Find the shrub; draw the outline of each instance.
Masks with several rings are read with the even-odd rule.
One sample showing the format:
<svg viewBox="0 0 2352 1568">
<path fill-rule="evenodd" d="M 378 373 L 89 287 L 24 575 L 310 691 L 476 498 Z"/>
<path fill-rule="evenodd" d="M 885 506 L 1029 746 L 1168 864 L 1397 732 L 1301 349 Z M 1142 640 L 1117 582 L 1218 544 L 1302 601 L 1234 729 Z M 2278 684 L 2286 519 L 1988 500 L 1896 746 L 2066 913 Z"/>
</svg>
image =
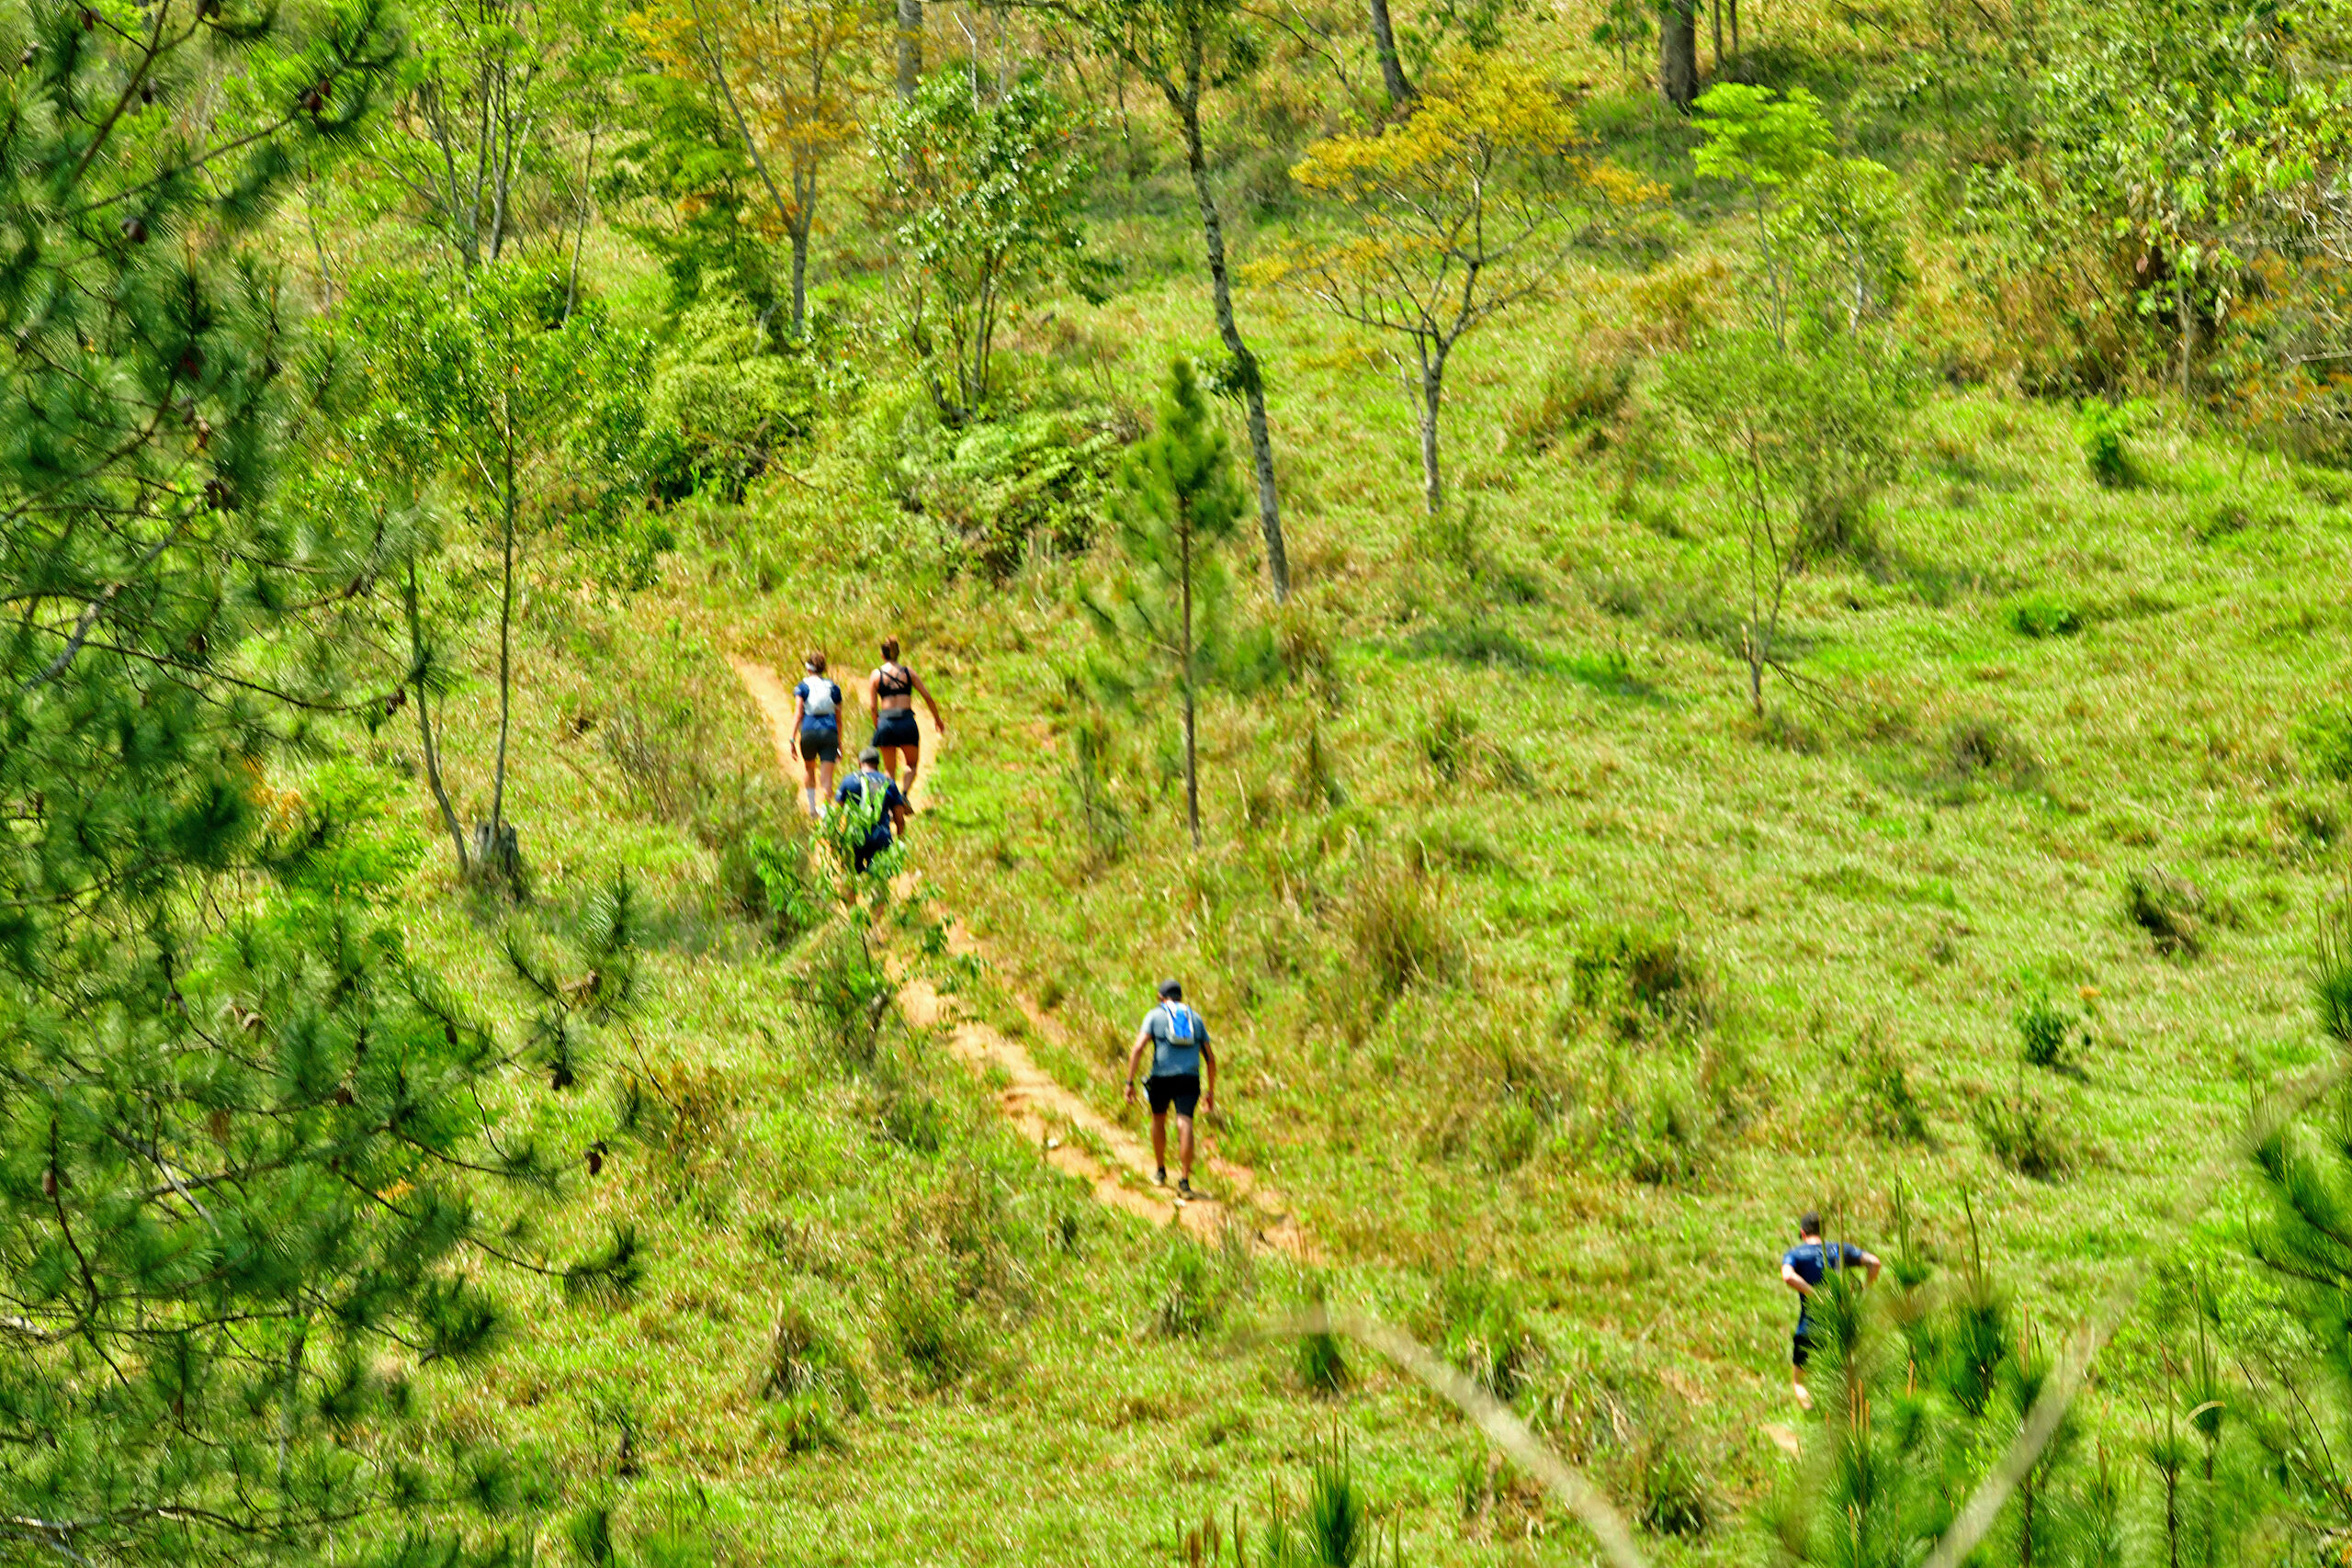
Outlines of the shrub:
<svg viewBox="0 0 2352 1568">
<path fill-rule="evenodd" d="M 1156 1298 L 1152 1325 L 1161 1335 L 1172 1337 L 1196 1337 L 1214 1328 L 1221 1321 L 1236 1292 L 1220 1260 L 1191 1238 L 1173 1235 L 1153 1265 L 1151 1288 Z"/>
<path fill-rule="evenodd" d="M 803 1303 L 790 1301 L 780 1309 L 771 1332 L 767 1358 L 758 1393 L 761 1398 L 783 1401 L 813 1400 L 821 1406 L 833 1405 L 853 1414 L 864 1414 L 870 1405 L 865 1383 L 848 1352 Z"/>
<path fill-rule="evenodd" d="M 2315 960 L 2312 978 L 2313 997 L 2323 1029 L 2340 1044 L 2352 1045 L 2352 903 L 2339 902 L 2321 911 L 2315 941 Z"/>
<path fill-rule="evenodd" d="M 1881 1141 L 1894 1144 L 1926 1145 L 1932 1143 L 1923 1103 L 1910 1082 L 1904 1056 L 1887 1037 L 1883 1024 L 1874 1021 L 1864 1030 L 1851 1049 L 1842 1054 L 1851 1087 L 1849 1104 L 1857 1121 Z"/>
<path fill-rule="evenodd" d="M 1654 1533 L 1692 1538 L 1704 1534 L 1713 1520 L 1712 1499 L 1700 1469 L 1691 1453 L 1686 1432 L 1646 1432 L 1635 1449 L 1632 1463 L 1635 1506 L 1641 1523 Z"/>
<path fill-rule="evenodd" d="M 2025 637 L 2037 639 L 2074 635 L 2083 629 L 2086 619 L 2072 604 L 2045 592 L 2024 596 L 2014 603 L 2008 611 L 2008 623 L 2013 630 Z"/>
<path fill-rule="evenodd" d="M 1451 705 L 1442 709 L 1420 732 L 1419 742 L 1422 753 L 1431 768 L 1442 778 L 1453 783 L 1466 770 L 1476 732 L 1476 721 Z"/>
<path fill-rule="evenodd" d="M 2082 1158 L 2078 1145 L 2066 1124 L 2062 1108 L 2020 1082 L 2011 1092 L 1984 1091 L 1972 1098 L 1972 1117 L 1987 1149 L 2007 1167 L 2030 1179 L 2047 1182 L 2060 1179 L 2074 1170 Z"/>
<path fill-rule="evenodd" d="M 1310 1393 L 1329 1397 L 1343 1392 L 1351 1379 L 1342 1346 L 1337 1335 L 1321 1331 L 1302 1335 L 1297 1341 L 1297 1364 L 1300 1382 Z"/>
<path fill-rule="evenodd" d="M 928 1274 L 909 1267 L 895 1275 L 881 1299 L 881 1322 L 886 1346 L 908 1374 L 934 1391 L 952 1385 L 982 1364 L 985 1329 L 974 1321 L 956 1292 Z"/>
<path fill-rule="evenodd" d="M 837 1451 L 845 1446 L 830 1404 L 822 1396 L 811 1393 L 799 1393 L 782 1398 L 770 1412 L 769 1420 L 788 1452 L 797 1454 L 819 1451 Z"/>
<path fill-rule="evenodd" d="M 1473 1269 L 1456 1269 L 1447 1274 L 1440 1284 L 1441 1351 L 1498 1401 L 1510 1402 L 1523 1389 L 1542 1358 L 1542 1344 L 1522 1316 L 1516 1292 L 1507 1283 Z"/>
<path fill-rule="evenodd" d="M 1447 917 L 1442 887 L 1436 878 L 1405 866 L 1366 867 L 1351 894 L 1345 912 L 1346 929 L 1353 957 L 1352 972 L 1369 981 L 1379 996 L 1395 997 L 1414 984 L 1449 981 L 1463 964 L 1463 947 Z"/>
<path fill-rule="evenodd" d="M 1616 416 L 1627 400 L 1634 378 L 1635 362 L 1630 351 L 1622 349 L 1617 354 L 1598 357 L 1581 352 L 1556 362 L 1547 373 L 1534 400 L 1513 412 L 1506 420 L 1502 449 L 1507 456 L 1532 457 L 1544 454 L 1566 437 L 1590 434 L 1590 445 L 1597 450 L 1606 446 L 1606 438 L 1597 429 Z"/>
<path fill-rule="evenodd" d="M 2294 736 L 2313 773 L 2323 779 L 2338 783 L 2352 782 L 2352 708 L 2328 707 L 2310 711 L 2295 727 Z"/>
<path fill-rule="evenodd" d="M 876 1061 L 881 1031 L 892 1004 L 894 988 L 887 972 L 873 953 L 863 930 L 840 920 L 815 944 L 791 986 L 817 1043 L 836 1064 L 853 1070 L 869 1069 Z"/>
<path fill-rule="evenodd" d="M 2129 450 L 2126 439 L 2150 407 L 2143 400 L 2132 399 L 2118 406 L 2096 400 L 2086 400 L 2079 409 L 2075 429 L 2089 474 L 2098 484 L 2109 488 L 2124 488 L 2140 482 L 2139 469 Z"/>
<path fill-rule="evenodd" d="M 1967 799 L 1987 782 L 1999 782 L 2018 792 L 2034 788 L 2041 780 L 2040 765 L 2028 746 L 1995 719 L 1956 720 L 1947 731 L 1943 756 L 1937 770 L 1937 780 L 1947 798 L 1956 801 Z"/>
<path fill-rule="evenodd" d="M 755 311 L 741 299 L 714 290 L 684 311 L 653 368 L 648 398 L 649 446 L 667 458 L 668 471 L 658 476 L 661 488 L 673 496 L 707 488 L 729 503 L 741 502 L 748 480 L 765 470 L 777 448 L 807 433 L 815 417 L 815 380 L 807 363 L 766 353 Z"/>
<path fill-rule="evenodd" d="M 2194 884 L 2153 865 L 2127 874 L 2124 888 L 2124 912 L 2129 919 L 2147 933 L 2157 954 L 2192 959 L 2201 954 L 2211 908 L 2203 891 Z"/>
<path fill-rule="evenodd" d="M 2021 1060 L 2028 1066 L 2073 1075 L 2080 1072 L 2080 1059 L 2075 1042 L 2076 1015 L 2055 1006 L 2046 994 L 2037 993 L 2028 998 L 2013 1014 L 2019 1038 Z"/>
<path fill-rule="evenodd" d="M 1372 1545 L 1374 1531 L 1367 1497 L 1355 1482 L 1347 1451 L 1335 1444 L 1319 1450 L 1313 1462 L 1305 1504 L 1298 1521 L 1301 1538 L 1289 1560 L 1302 1568 L 1351 1568 Z"/>
<path fill-rule="evenodd" d="M 1633 1038 L 1650 1021 L 1670 1027 L 1702 1026 L 1713 1021 L 1712 990 L 1703 968 L 1678 931 L 1667 927 L 1631 924 L 1602 927 L 1589 935 L 1572 961 L 1572 987 L 1577 1004 L 1592 1014 L 1613 1016 L 1620 1033 Z"/>
</svg>

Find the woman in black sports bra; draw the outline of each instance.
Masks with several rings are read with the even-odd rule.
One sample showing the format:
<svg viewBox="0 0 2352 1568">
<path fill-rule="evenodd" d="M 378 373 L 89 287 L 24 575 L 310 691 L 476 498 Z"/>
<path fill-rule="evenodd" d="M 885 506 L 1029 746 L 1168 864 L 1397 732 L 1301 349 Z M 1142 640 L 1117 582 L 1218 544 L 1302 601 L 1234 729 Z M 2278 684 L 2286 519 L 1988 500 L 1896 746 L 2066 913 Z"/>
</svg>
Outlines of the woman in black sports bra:
<svg viewBox="0 0 2352 1568">
<path fill-rule="evenodd" d="M 920 695 L 931 716 L 933 731 L 944 739 L 944 723 L 933 698 L 918 675 L 899 662 L 900 642 L 896 637 L 885 637 L 880 646 L 883 663 L 868 676 L 867 686 L 868 707 L 875 713 L 876 724 L 872 744 L 881 751 L 884 772 L 898 782 L 902 792 L 911 794 L 920 762 L 921 733 L 912 709 L 914 696 Z M 906 770 L 903 779 L 898 778 L 898 753 L 904 752 Z"/>
</svg>

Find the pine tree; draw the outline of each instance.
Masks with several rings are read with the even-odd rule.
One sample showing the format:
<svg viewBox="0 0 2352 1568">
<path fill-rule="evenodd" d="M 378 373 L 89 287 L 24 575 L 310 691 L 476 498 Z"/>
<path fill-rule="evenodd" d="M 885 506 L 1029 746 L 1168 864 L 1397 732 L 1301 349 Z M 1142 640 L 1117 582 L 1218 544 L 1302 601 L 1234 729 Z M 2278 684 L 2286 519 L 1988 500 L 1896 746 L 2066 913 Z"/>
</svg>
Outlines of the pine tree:
<svg viewBox="0 0 2352 1568">
<path fill-rule="evenodd" d="M 1086 606 L 1109 647 L 1093 670 L 1095 689 L 1112 700 L 1132 702 L 1155 690 L 1171 690 L 1181 707 L 1188 828 L 1195 849 L 1201 844 L 1197 732 L 1199 695 L 1205 685 L 1247 686 L 1271 670 L 1275 656 L 1266 631 L 1236 627 L 1229 617 L 1236 587 L 1218 550 L 1234 537 L 1247 503 L 1234 475 L 1227 441 L 1215 425 L 1193 365 L 1181 357 L 1173 363 L 1154 433 L 1131 448 L 1121 472 L 1118 536 L 1127 569 L 1105 596 L 1089 596 Z"/>
<path fill-rule="evenodd" d="M 238 0 L 159 0 L 139 6 L 4 0 L 0 15 L 0 313 L 12 340 L 0 363 L 0 576 L 11 611 L 0 663 L 0 1552 L 79 1562 L 304 1561 L 433 1536 L 447 1506 L 511 1500 L 525 1485 L 511 1461 L 480 1453 L 425 1459 L 398 1430 L 407 1382 L 422 1366 L 483 1354 L 500 1320 L 460 1262 L 495 1247 L 485 1209 L 504 1182 L 544 1190 L 552 1178 L 532 1150 L 491 1144 L 477 1094 L 512 1063 L 492 1034 L 319 873 L 341 826 L 270 780 L 272 761 L 336 714 L 381 716 L 394 688 L 350 690 L 331 634 L 390 564 L 379 539 L 329 513 L 286 506 L 276 483 L 316 383 L 279 282 L 243 243 L 290 171 L 356 135 L 397 57 L 397 34 L 373 0 L 279 10 Z"/>
</svg>

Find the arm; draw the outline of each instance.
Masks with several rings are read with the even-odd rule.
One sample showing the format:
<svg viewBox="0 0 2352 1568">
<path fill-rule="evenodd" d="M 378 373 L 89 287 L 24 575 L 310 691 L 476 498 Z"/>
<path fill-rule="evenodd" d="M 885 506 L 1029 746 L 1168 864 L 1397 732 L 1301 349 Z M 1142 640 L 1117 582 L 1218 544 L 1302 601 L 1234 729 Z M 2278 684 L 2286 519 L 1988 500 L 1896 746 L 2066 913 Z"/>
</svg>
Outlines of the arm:
<svg viewBox="0 0 2352 1568">
<path fill-rule="evenodd" d="M 1136 1097 L 1136 1077 L 1143 1055 L 1150 1042 L 1148 1026 L 1138 1030 L 1131 1049 L 1127 1064 L 1125 1097 L 1129 1104 L 1135 1103 Z"/>
<path fill-rule="evenodd" d="M 795 706 L 791 734 L 791 750 L 795 756 L 798 756 L 798 743 L 805 717 L 805 699 L 796 692 L 795 698 Z"/>
<path fill-rule="evenodd" d="M 1202 1108 L 1204 1112 L 1213 1113 L 1215 1110 L 1217 1066 L 1215 1052 L 1206 1038 L 1203 1039 L 1200 1049 L 1204 1071 Z"/>
<path fill-rule="evenodd" d="M 915 691 L 922 698 L 931 716 L 935 732 L 944 738 L 946 731 L 944 720 L 935 702 L 919 675 L 910 672 Z"/>
<path fill-rule="evenodd" d="M 1860 1255 L 1860 1259 L 1867 1271 L 1866 1284 L 1875 1284 L 1880 1276 L 1883 1266 L 1882 1260 L 1876 1256 L 1863 1249 Z"/>
<path fill-rule="evenodd" d="M 894 835 L 904 835 L 910 814 L 910 807 L 901 795 L 891 807 L 891 813 Z"/>
<path fill-rule="evenodd" d="M 1802 1297 L 1810 1298 L 1815 1294 L 1814 1290 L 1792 1266 L 1783 1261 L 1781 1270 L 1781 1281 L 1787 1287 L 1794 1291 Z"/>
</svg>

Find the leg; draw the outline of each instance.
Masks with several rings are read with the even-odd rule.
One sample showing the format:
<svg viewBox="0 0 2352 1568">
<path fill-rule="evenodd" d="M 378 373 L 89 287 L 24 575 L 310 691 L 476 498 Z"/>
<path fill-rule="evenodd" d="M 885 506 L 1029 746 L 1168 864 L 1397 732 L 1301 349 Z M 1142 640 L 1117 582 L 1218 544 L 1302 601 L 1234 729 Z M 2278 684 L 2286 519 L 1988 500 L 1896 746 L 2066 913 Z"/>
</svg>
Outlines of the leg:
<svg viewBox="0 0 2352 1568">
<path fill-rule="evenodd" d="M 820 766 L 821 780 L 821 790 L 818 796 L 818 815 L 821 817 L 831 802 L 836 785 L 837 764 L 832 761 L 823 761 Z"/>
<path fill-rule="evenodd" d="M 1151 1119 L 1151 1135 L 1156 1167 L 1163 1172 L 1166 1167 L 1167 1113 L 1164 1110 L 1153 1112 Z"/>
<path fill-rule="evenodd" d="M 801 755 L 804 771 L 804 793 L 808 812 L 814 817 L 818 810 L 818 778 L 820 764 L 813 755 L 804 750 Z"/>
<path fill-rule="evenodd" d="M 906 775 L 900 785 L 901 790 L 910 798 L 920 763 L 920 747 L 910 746 L 903 749 L 907 769 Z"/>
<path fill-rule="evenodd" d="M 1195 1145 L 1194 1124 L 1193 1116 L 1179 1113 L 1177 1120 L 1182 1179 L 1188 1182 L 1193 1162 Z"/>
<path fill-rule="evenodd" d="M 1793 1397 L 1800 1409 L 1809 1411 L 1813 1409 L 1813 1401 L 1804 1380 L 1804 1371 L 1809 1359 L 1810 1344 L 1807 1337 L 1800 1336 L 1792 1340 L 1792 1388 Z"/>
</svg>

